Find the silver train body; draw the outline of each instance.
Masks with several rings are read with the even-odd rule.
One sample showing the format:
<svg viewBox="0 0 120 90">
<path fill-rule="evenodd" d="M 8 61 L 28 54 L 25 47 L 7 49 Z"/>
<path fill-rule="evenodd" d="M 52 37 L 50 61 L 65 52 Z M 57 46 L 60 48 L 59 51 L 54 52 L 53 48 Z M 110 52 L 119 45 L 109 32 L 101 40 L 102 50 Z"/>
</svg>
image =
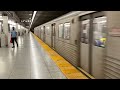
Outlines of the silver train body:
<svg viewBox="0 0 120 90">
<path fill-rule="evenodd" d="M 73 65 L 78 68 L 80 67 L 81 68 L 85 71 L 94 76 L 95 78 L 100 79 L 116 79 L 120 78 L 120 11 L 73 11 L 69 13 L 41 25 L 34 28 L 34 34 L 35 34 L 43 41 L 57 52 L 67 60 Z"/>
</svg>

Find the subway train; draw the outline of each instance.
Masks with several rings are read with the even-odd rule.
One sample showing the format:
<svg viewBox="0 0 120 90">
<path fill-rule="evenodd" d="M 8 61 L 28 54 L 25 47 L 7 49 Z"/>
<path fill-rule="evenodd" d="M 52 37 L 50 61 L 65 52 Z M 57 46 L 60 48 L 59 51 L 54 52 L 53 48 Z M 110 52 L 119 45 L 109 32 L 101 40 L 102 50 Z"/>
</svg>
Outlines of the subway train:
<svg viewBox="0 0 120 90">
<path fill-rule="evenodd" d="M 79 69 L 83 70 L 93 76 L 97 79 L 119 79 L 120 77 L 120 11 L 72 11 L 68 13 L 55 19 L 43 24 L 38 26 L 34 28 L 34 34 L 36 35 L 43 41 L 52 48 L 69 62 L 74 66 Z"/>
</svg>

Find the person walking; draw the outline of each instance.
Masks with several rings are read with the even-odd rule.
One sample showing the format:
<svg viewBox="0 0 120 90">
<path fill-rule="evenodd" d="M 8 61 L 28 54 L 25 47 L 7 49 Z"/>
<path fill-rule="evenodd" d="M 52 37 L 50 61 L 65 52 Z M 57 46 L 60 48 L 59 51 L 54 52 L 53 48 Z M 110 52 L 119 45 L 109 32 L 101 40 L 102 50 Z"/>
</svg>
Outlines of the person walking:
<svg viewBox="0 0 120 90">
<path fill-rule="evenodd" d="M 13 48 L 15 48 L 14 41 L 16 42 L 18 48 L 17 36 L 17 32 L 16 32 L 14 27 L 12 27 L 11 36 L 12 41 L 13 45 L 12 49 Z"/>
</svg>

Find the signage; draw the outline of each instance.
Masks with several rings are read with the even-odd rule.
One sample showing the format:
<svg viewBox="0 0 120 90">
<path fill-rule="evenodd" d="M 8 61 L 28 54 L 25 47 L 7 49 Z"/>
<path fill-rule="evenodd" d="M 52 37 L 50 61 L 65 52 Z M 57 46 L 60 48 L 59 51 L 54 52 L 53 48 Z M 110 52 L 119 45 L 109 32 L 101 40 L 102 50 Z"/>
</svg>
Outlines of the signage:
<svg viewBox="0 0 120 90">
<path fill-rule="evenodd" d="M 119 37 L 120 37 L 120 28 L 113 28 L 109 33 L 110 36 Z"/>
<path fill-rule="evenodd" d="M 21 20 L 21 22 L 31 22 L 31 20 Z"/>
</svg>

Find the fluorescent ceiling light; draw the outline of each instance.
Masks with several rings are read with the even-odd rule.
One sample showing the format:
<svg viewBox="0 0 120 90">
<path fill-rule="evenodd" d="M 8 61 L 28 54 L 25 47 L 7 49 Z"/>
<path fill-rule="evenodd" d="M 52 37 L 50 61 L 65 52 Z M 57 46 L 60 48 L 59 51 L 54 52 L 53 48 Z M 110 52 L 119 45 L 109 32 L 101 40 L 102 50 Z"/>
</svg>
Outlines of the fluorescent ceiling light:
<svg viewBox="0 0 120 90">
<path fill-rule="evenodd" d="M 37 12 L 38 11 L 34 11 L 33 14 L 31 23 L 30 27 L 31 29 L 31 26 L 35 17 L 35 16 Z"/>
<path fill-rule="evenodd" d="M 28 14 L 31 15 L 33 14 Z"/>
<path fill-rule="evenodd" d="M 8 23 L 12 25 L 16 25 L 16 23 L 14 21 L 8 20 Z"/>
<path fill-rule="evenodd" d="M 0 16 L 0 20 L 3 20 L 2 16 Z"/>
</svg>

